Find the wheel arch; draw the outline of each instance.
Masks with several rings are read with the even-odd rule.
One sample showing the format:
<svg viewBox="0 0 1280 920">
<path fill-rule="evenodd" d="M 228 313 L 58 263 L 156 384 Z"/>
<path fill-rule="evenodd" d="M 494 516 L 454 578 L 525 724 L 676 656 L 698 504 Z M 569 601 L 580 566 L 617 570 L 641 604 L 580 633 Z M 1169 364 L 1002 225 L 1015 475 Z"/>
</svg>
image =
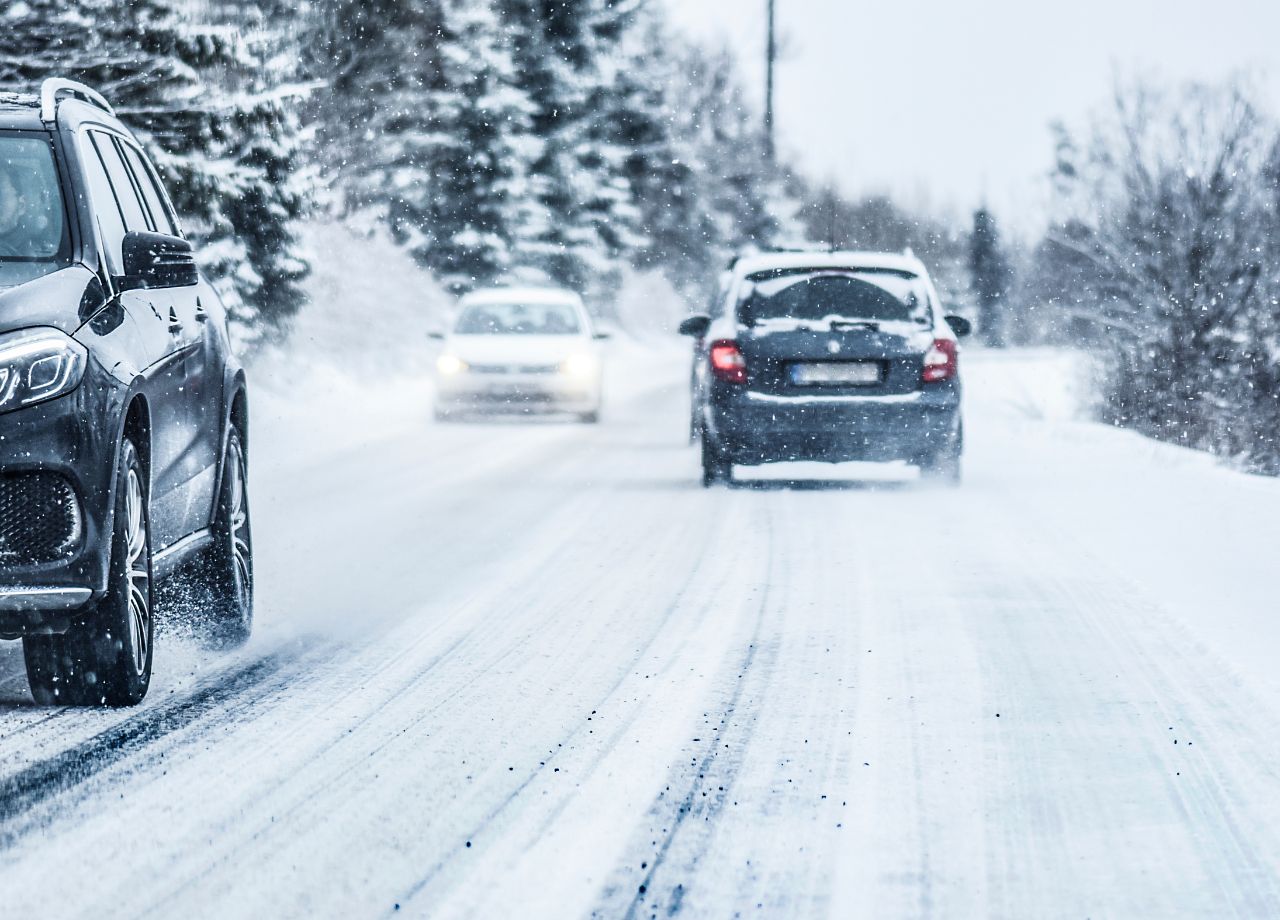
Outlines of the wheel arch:
<svg viewBox="0 0 1280 920">
<path fill-rule="evenodd" d="M 108 449 L 111 463 L 111 473 L 106 482 L 106 500 L 102 511 L 104 536 L 114 533 L 118 478 L 124 439 L 130 439 L 135 446 L 142 469 L 147 501 L 151 502 L 153 469 L 152 456 L 152 422 L 149 402 L 136 383 L 121 399 L 114 440 Z M 108 551 L 101 573 L 102 582 L 94 585 L 95 594 L 105 590 L 105 581 L 111 562 Z"/>
<path fill-rule="evenodd" d="M 239 437 L 242 451 L 247 464 L 249 452 L 249 409 L 246 378 L 243 370 L 239 370 L 233 378 L 228 391 L 230 396 L 225 402 L 226 407 L 220 441 L 221 447 L 219 456 L 216 483 L 213 495 L 213 501 L 208 520 L 210 527 L 215 522 L 226 471 L 227 447 L 231 431 L 235 431 Z"/>
<path fill-rule="evenodd" d="M 247 391 L 243 371 L 236 378 L 228 414 L 228 433 L 231 427 L 237 431 L 247 458 L 249 443 L 248 416 L 249 410 Z"/>
<path fill-rule="evenodd" d="M 134 392 L 128 400 L 122 416 L 121 433 L 117 441 L 115 461 L 118 467 L 120 446 L 126 438 L 132 441 L 138 453 L 147 481 L 149 500 L 151 492 L 152 462 L 152 433 L 150 407 L 144 394 Z"/>
</svg>

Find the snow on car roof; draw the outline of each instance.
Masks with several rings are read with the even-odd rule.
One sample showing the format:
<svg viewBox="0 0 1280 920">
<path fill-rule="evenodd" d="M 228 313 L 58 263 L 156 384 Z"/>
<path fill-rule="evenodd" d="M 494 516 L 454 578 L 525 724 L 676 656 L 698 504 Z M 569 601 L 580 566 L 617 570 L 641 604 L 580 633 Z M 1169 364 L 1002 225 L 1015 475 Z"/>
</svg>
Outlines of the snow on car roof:
<svg viewBox="0 0 1280 920">
<path fill-rule="evenodd" d="M 474 291 L 464 296 L 460 301 L 460 305 L 514 303 L 537 304 L 564 304 L 582 306 L 582 299 L 577 293 L 562 289 L 526 287 L 500 287 Z"/>
<path fill-rule="evenodd" d="M 38 96 L 26 93 L 4 91 L 0 93 L 0 105 L 7 106 L 35 107 L 39 106 L 40 101 Z"/>
<path fill-rule="evenodd" d="M 926 277 L 928 271 L 917 257 L 895 253 L 838 251 L 834 252 L 808 252 L 762 253 L 740 259 L 733 268 L 734 274 L 741 278 L 757 273 L 781 269 L 863 269 L 897 271 Z"/>
</svg>

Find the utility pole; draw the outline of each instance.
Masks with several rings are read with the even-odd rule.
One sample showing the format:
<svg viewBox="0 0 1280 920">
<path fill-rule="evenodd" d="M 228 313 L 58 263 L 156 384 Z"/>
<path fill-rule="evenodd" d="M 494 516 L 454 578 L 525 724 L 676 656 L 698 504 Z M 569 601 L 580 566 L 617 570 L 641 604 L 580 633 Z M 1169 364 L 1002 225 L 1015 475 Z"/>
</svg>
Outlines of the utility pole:
<svg viewBox="0 0 1280 920">
<path fill-rule="evenodd" d="M 777 46 L 775 16 L 775 0 L 767 0 L 766 83 L 765 118 L 765 153 L 769 162 L 773 162 L 775 158 L 774 100 L 775 86 L 775 67 L 777 55 Z"/>
</svg>

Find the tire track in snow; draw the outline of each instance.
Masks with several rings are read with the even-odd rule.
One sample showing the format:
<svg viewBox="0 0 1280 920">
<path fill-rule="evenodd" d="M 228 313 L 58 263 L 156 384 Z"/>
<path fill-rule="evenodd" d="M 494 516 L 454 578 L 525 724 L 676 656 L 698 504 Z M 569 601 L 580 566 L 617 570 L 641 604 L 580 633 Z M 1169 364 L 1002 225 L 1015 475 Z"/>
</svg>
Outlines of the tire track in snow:
<svg viewBox="0 0 1280 920">
<path fill-rule="evenodd" d="M 308 655 L 319 643 L 305 643 L 297 656 L 275 652 L 252 659 L 189 694 L 146 709 L 129 720 L 113 726 L 76 745 L 0 779 L 0 850 L 9 848 L 43 823 L 40 808 L 51 800 L 82 785 L 118 763 L 143 752 L 157 740 L 195 724 L 220 707 L 240 700 L 253 690 L 264 691 L 273 680 L 276 688 L 285 683 L 285 677 L 308 666 Z M 259 694 L 253 694 L 246 704 L 255 705 Z"/>
<path fill-rule="evenodd" d="M 638 649 L 592 709 L 592 714 L 604 710 L 634 673 L 636 667 L 650 652 L 661 638 L 701 573 L 698 566 L 690 568 L 661 617 L 642 646 Z M 537 768 L 531 771 L 473 827 L 461 839 L 471 841 L 478 839 L 539 779 L 545 775 L 559 753 L 572 750 L 576 741 L 588 730 L 584 721 L 553 748 Z M 449 856 L 437 862 L 426 874 L 406 890 L 391 913 L 418 897 L 446 868 Z M 617 723 L 604 750 L 611 750 L 642 713 L 636 707 L 625 720 Z M 715 531 L 708 525 L 701 535 L 698 553 L 692 557 L 701 560 L 712 541 Z M 551 823 L 567 803 L 562 801 L 544 823 Z M 450 854 L 457 854 L 465 849 L 461 844 L 445 850 Z"/>
<path fill-rule="evenodd" d="M 163 904 L 180 895 L 191 899 L 198 886 L 213 879 L 247 849 L 273 849 L 272 836 L 288 826 L 308 823 L 356 773 L 372 759 L 388 756 L 387 750 L 434 721 L 445 708 L 463 705 L 470 688 L 485 681 L 491 672 L 507 669 L 528 657 L 531 641 L 543 647 L 571 648 L 576 627 L 553 606 L 532 605 L 520 629 L 509 619 L 487 615 L 513 594 L 513 586 L 534 598 L 553 593 L 567 544 L 574 547 L 572 521 L 592 518 L 609 497 L 598 491 L 582 492 L 568 505 L 551 493 L 535 489 L 523 519 L 537 522 L 537 528 L 516 528 L 529 548 L 518 554 L 520 566 L 505 568 L 502 579 L 492 582 L 449 614 L 463 630 L 455 640 L 425 659 L 413 647 L 435 644 L 441 624 L 425 633 L 408 622 L 401 630 L 356 646 L 358 657 L 374 657 L 380 665 L 359 681 L 362 697 L 386 700 L 345 725 L 342 734 L 321 742 L 308 759 L 326 767 L 316 775 L 309 766 L 300 774 L 282 774 L 239 803 L 236 818 L 220 831 L 218 845 L 201 871 L 179 881 L 159 899 L 138 909 L 164 914 Z M 392 635 L 414 637 L 398 656 L 406 659 L 404 668 L 389 667 L 382 653 Z M 589 597 L 616 580 L 616 572 L 600 567 L 579 590 Z M 494 820 L 519 798 L 522 786 L 491 806 Z M 701 532 L 692 558 L 698 558 L 710 545 L 714 529 L 708 524 Z M 244 822 L 240 814 L 271 815 L 271 822 Z M 589 559 L 599 549 L 583 546 L 574 550 Z M 274 746 L 295 742 L 272 733 Z M 633 669 L 635 661 L 626 664 L 618 683 Z M 463 852 L 462 840 L 445 853 Z M 510 523 L 494 520 L 499 530 L 510 529 Z M 576 733 L 561 739 L 566 751 Z M 661 635 L 663 623 L 647 627 Z M 641 539 L 647 531 L 641 530 L 629 540 Z M 352 662 L 343 663 L 344 673 L 352 670 Z"/>
<path fill-rule="evenodd" d="M 1279 773 L 1267 754 L 1277 726 L 1240 686 L 1226 694 L 1214 661 L 1132 576 L 1073 533 L 1055 533 L 1051 543 L 1041 532 L 1022 533 L 1026 552 L 1047 560 L 1069 545 L 1071 559 L 1087 561 L 1091 577 L 1052 577 L 1027 590 L 1028 602 L 1051 602 L 1076 612 L 1076 629 L 1088 633 L 1098 661 L 1110 659 L 1158 719 L 1153 721 L 1203 743 L 1183 745 L 1188 754 L 1173 773 L 1163 744 L 1148 736 L 1143 745 L 1154 777 L 1159 777 L 1168 802 L 1194 830 L 1190 837 L 1203 865 L 1220 869 L 1211 876 L 1225 910 L 1236 916 L 1275 915 L 1280 903 L 1280 891 L 1270 853 L 1274 852 L 1273 824 L 1258 813 L 1258 802 L 1248 800 L 1241 788 L 1247 777 L 1259 788 L 1275 788 Z M 1013 533 L 1019 529 L 1016 510 L 1003 503 L 1001 513 L 1008 525 L 1002 532 Z"/>
<path fill-rule="evenodd" d="M 777 563 L 771 527 L 765 527 L 769 576 L 765 581 L 748 646 L 735 670 L 732 689 L 721 707 L 708 708 L 706 726 L 713 711 L 720 710 L 718 723 L 709 727 L 711 737 L 690 764 L 673 767 L 671 778 L 649 808 L 649 827 L 660 830 L 643 832 L 614 873 L 615 880 L 608 884 L 591 916 L 632 918 L 663 913 L 671 917 L 679 912 L 686 889 L 686 879 L 693 874 L 711 838 L 714 821 L 731 799 L 734 781 L 741 769 L 756 724 L 751 708 L 758 708 L 770 680 L 777 653 L 777 642 L 761 643 Z M 743 703 L 749 685 L 755 691 L 748 706 Z"/>
</svg>

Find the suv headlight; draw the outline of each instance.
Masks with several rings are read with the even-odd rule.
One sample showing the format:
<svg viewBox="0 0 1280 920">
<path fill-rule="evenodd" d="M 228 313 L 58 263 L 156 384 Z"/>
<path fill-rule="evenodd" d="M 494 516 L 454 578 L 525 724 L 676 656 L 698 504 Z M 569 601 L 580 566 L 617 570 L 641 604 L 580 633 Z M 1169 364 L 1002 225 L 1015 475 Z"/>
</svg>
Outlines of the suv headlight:
<svg viewBox="0 0 1280 920">
<path fill-rule="evenodd" d="M 87 359 L 85 347 L 57 329 L 41 328 L 0 335 L 0 414 L 64 395 L 77 387 L 83 377 Z"/>
</svg>

